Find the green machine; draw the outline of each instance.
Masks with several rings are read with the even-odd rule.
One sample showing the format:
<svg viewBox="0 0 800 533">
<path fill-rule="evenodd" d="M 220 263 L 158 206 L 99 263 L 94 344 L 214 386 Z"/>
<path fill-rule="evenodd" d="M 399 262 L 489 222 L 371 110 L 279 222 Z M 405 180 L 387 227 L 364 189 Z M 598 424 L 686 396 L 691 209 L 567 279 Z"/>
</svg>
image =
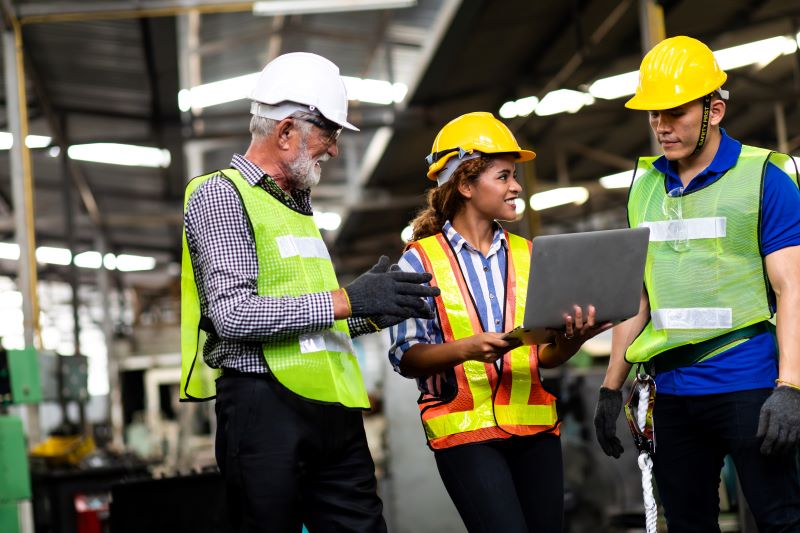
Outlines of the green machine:
<svg viewBox="0 0 800 533">
<path fill-rule="evenodd" d="M 5 350 L 0 346 L 0 531 L 11 533 L 21 531 L 20 503 L 31 500 L 31 486 L 23 424 L 21 418 L 9 414 L 8 406 L 40 403 L 42 398 L 37 354 L 35 349 L 29 348 L 22 350 Z"/>
</svg>

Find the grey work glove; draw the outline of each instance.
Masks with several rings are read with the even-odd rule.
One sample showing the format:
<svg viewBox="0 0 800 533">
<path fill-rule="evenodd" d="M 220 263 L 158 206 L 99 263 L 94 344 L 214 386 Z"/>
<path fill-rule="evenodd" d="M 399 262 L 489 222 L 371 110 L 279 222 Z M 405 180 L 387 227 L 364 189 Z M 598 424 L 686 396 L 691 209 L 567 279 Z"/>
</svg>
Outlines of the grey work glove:
<svg viewBox="0 0 800 533">
<path fill-rule="evenodd" d="M 767 399 L 761 408 L 757 433 L 757 437 L 764 437 L 760 452 L 765 455 L 786 453 L 792 450 L 800 441 L 800 390 L 787 386 L 778 386 Z"/>
<path fill-rule="evenodd" d="M 397 322 L 410 318 L 433 318 L 433 312 L 422 298 L 439 296 L 439 288 L 420 285 L 430 281 L 433 277 L 428 273 L 408 273 L 390 269 L 390 262 L 388 256 L 381 256 L 378 262 L 368 271 L 360 276 L 345 288 L 351 305 L 352 317 L 371 317 L 382 328 L 381 323 L 387 325 L 396 318 Z M 381 315 L 392 317 L 384 319 Z"/>
<path fill-rule="evenodd" d="M 616 425 L 622 406 L 622 391 L 601 387 L 595 413 L 594 422 L 597 439 L 605 454 L 618 459 L 624 450 L 620 440 L 616 434 Z"/>
</svg>

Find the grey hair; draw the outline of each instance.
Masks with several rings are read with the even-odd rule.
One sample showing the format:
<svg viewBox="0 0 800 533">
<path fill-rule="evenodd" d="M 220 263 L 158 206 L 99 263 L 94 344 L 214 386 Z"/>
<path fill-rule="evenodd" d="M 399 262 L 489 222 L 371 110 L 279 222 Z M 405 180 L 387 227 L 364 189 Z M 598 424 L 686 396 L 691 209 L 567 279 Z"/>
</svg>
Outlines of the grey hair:
<svg viewBox="0 0 800 533">
<path fill-rule="evenodd" d="M 272 119 L 256 115 L 252 115 L 249 130 L 253 140 L 260 140 L 265 138 L 271 134 L 275 129 L 279 121 Z M 300 130 L 303 139 L 306 139 L 311 132 L 311 124 L 302 120 L 298 120 L 296 123 L 296 127 Z M 297 118 L 293 116 L 290 118 Z"/>
<path fill-rule="evenodd" d="M 270 135 L 274 130 L 278 122 L 278 121 L 256 115 L 252 115 L 249 130 L 253 140 L 260 140 Z"/>
</svg>

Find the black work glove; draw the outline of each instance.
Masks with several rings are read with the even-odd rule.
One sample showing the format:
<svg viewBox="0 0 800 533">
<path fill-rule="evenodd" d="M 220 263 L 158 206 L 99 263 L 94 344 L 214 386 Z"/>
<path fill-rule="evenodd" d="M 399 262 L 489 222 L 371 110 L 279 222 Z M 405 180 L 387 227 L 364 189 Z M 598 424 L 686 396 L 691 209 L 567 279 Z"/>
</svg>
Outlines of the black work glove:
<svg viewBox="0 0 800 533">
<path fill-rule="evenodd" d="M 372 323 L 380 329 L 384 329 L 404 321 L 405 318 L 398 316 L 386 314 L 382 314 L 371 317 Z M 389 269 L 389 272 L 402 272 L 398 264 L 392 264 Z"/>
<path fill-rule="evenodd" d="M 605 454 L 618 459 L 624 450 L 620 440 L 616 435 L 616 423 L 622 407 L 622 391 L 601 387 L 595 413 L 594 422 L 597 439 Z"/>
<path fill-rule="evenodd" d="M 786 453 L 792 450 L 800 440 L 800 390 L 787 386 L 778 386 L 767 399 L 761 408 L 757 433 L 757 437 L 764 437 L 760 452 L 765 455 Z"/>
<path fill-rule="evenodd" d="M 401 321 L 410 318 L 433 318 L 433 312 L 422 298 L 439 296 L 439 288 L 420 285 L 433 279 L 430 273 L 408 273 L 390 269 L 389 258 L 384 255 L 370 270 L 360 276 L 345 288 L 350 302 L 352 317 L 371 317 L 374 322 L 376 318 L 387 325 L 393 320 Z M 381 315 L 386 315 L 394 318 L 382 318 Z M 376 321 L 379 327 L 384 327 Z"/>
</svg>

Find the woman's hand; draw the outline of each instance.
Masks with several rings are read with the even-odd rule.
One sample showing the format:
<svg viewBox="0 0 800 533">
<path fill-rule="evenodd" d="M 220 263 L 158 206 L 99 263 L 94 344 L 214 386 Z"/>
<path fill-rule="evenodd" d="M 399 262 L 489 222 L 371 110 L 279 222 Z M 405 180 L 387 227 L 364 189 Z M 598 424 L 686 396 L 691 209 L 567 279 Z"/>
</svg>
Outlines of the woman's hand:
<svg viewBox="0 0 800 533">
<path fill-rule="evenodd" d="M 461 342 L 465 360 L 473 360 L 485 363 L 492 363 L 504 354 L 520 345 L 519 341 L 515 340 L 503 340 L 504 333 L 481 333 L 462 339 Z"/>
<path fill-rule="evenodd" d="M 575 305 L 573 315 L 565 315 L 565 331 L 552 330 L 555 334 L 554 341 L 540 350 L 539 357 L 540 366 L 544 368 L 552 368 L 561 364 L 574 355 L 579 349 L 583 343 L 602 332 L 609 329 L 614 325 L 610 322 L 596 324 L 596 308 L 590 304 L 585 315 L 580 306 Z"/>
<path fill-rule="evenodd" d="M 596 324 L 596 308 L 592 305 L 588 306 L 585 319 L 582 308 L 576 304 L 573 308 L 574 315 L 564 315 L 565 325 L 565 330 L 562 332 L 557 332 L 555 338 L 555 343 L 560 346 L 576 346 L 576 351 L 585 342 L 603 331 L 610 329 L 614 325 L 610 322 L 606 322 L 601 324 Z"/>
</svg>

